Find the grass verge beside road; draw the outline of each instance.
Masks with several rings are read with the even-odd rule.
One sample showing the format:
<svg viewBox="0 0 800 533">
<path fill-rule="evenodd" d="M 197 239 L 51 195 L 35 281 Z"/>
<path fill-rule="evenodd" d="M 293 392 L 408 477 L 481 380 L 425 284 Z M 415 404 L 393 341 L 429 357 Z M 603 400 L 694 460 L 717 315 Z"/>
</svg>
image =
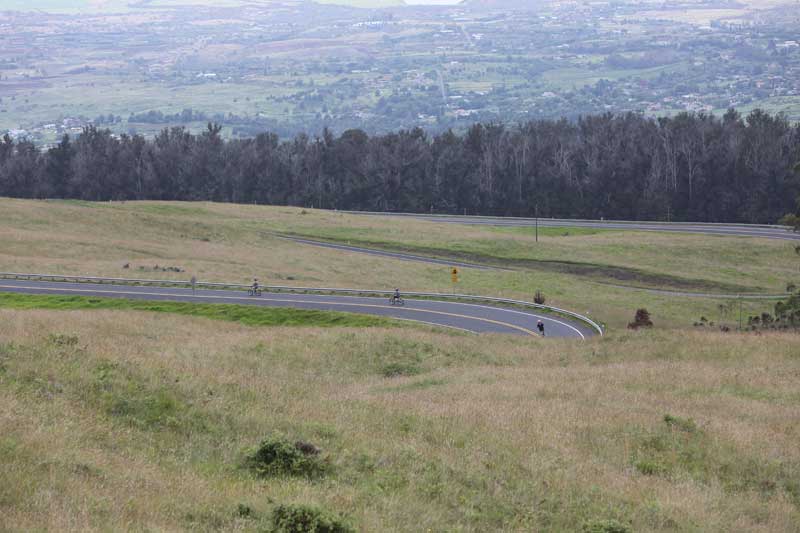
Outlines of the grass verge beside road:
<svg viewBox="0 0 800 533">
<path fill-rule="evenodd" d="M 284 308 L 278 308 L 225 304 L 207 304 L 161 301 L 147 301 L 128 299 L 72 296 L 30 295 L 0 292 L 0 308 L 23 310 L 34 309 L 69 310 L 130 310 L 174 314 L 208 318 L 239 323 L 250 326 L 291 326 L 314 327 L 406 327 L 390 319 L 351 313 Z"/>
</svg>

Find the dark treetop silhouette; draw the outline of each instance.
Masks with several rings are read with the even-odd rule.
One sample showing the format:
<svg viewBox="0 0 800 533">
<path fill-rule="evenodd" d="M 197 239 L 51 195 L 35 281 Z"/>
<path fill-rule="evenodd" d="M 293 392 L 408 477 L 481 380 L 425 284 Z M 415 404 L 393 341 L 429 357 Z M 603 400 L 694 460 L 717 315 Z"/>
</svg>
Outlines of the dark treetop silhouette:
<svg viewBox="0 0 800 533">
<path fill-rule="evenodd" d="M 210 124 L 206 131 L 196 136 L 180 128 L 165 129 L 151 141 L 139 136 L 113 136 L 110 132 L 90 127 L 74 139 L 65 136 L 59 144 L 43 152 L 27 141 L 0 140 L 0 196 L 32 198 L 203 200 L 362 210 L 529 216 L 538 205 L 538 216 L 578 218 L 773 223 L 794 209 L 794 199 L 800 190 L 793 166 L 800 158 L 800 128 L 784 118 L 756 110 L 744 118 L 733 110 L 720 117 L 684 113 L 671 118 L 652 119 L 636 114 L 587 116 L 575 122 L 543 120 L 517 125 L 477 124 L 461 135 L 449 131 L 432 137 L 420 129 L 370 136 L 359 130 L 347 130 L 338 137 L 326 130 L 318 138 L 301 135 L 285 141 L 268 132 L 249 139 L 222 140 L 219 126 Z"/>
</svg>

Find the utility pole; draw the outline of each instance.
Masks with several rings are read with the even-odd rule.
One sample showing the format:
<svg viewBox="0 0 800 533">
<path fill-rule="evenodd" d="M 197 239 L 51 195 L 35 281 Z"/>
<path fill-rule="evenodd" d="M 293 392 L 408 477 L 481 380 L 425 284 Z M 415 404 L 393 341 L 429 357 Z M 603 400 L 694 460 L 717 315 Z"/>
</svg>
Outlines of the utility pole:
<svg viewBox="0 0 800 533">
<path fill-rule="evenodd" d="M 535 205 L 535 242 L 539 243 L 538 242 L 538 201 Z"/>
<path fill-rule="evenodd" d="M 739 296 L 739 331 L 743 330 L 742 329 L 742 299 L 740 294 Z"/>
</svg>

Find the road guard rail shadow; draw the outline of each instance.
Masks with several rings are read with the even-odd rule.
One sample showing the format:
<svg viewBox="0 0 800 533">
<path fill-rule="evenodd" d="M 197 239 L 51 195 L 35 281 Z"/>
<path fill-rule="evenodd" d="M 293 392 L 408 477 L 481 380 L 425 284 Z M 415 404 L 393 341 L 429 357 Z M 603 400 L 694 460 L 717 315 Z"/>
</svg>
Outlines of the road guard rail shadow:
<svg viewBox="0 0 800 533">
<path fill-rule="evenodd" d="M 22 273 L 0 273 L 0 279 L 59 282 L 130 285 L 135 286 L 153 286 L 207 289 L 237 289 L 246 290 L 253 286 L 248 284 L 171 280 L 157 280 L 126 278 L 116 278 Z M 599 335 L 604 335 L 605 328 L 588 317 L 571 311 L 551 306 L 521 300 L 452 293 L 418 292 L 404 292 L 403 297 L 457 300 L 509 305 L 536 309 L 553 313 L 577 320 L 587 325 Z M 321 288 L 262 285 L 261 289 L 267 292 L 278 293 L 319 294 L 337 294 L 355 296 L 373 296 L 388 297 L 393 294 L 394 290 L 379 290 L 336 288 Z"/>
</svg>

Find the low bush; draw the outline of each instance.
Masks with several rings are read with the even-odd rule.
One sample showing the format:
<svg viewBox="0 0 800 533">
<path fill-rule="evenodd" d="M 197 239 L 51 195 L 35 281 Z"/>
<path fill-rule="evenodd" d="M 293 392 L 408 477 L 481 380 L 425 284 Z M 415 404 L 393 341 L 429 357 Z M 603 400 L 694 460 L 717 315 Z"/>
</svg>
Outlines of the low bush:
<svg viewBox="0 0 800 533">
<path fill-rule="evenodd" d="M 270 437 L 261 442 L 258 448 L 251 452 L 246 458 L 246 466 L 260 477 L 291 476 L 312 478 L 321 476 L 329 470 L 329 465 L 321 456 L 320 449 L 308 443 L 298 442 L 292 442 L 283 437 Z"/>
<path fill-rule="evenodd" d="M 72 347 L 78 345 L 78 338 L 76 335 L 60 334 L 50 334 L 48 337 L 48 341 L 51 345 L 63 347 Z"/>
<path fill-rule="evenodd" d="M 405 376 L 412 376 L 420 374 L 422 371 L 420 367 L 415 363 L 411 362 L 395 362 L 387 364 L 383 367 L 382 372 L 383 376 L 387 378 Z"/>
<path fill-rule="evenodd" d="M 317 507 L 306 505 L 280 505 L 273 510 L 272 517 L 272 531 L 276 533 L 354 533 L 355 529 L 338 516 L 331 512 Z"/>
<path fill-rule="evenodd" d="M 238 503 L 236 511 L 236 515 L 241 518 L 254 518 L 255 514 L 254 510 L 249 505 L 242 503 Z"/>
<path fill-rule="evenodd" d="M 689 418 L 685 418 L 677 417 L 666 413 L 663 420 L 669 427 L 677 429 L 689 433 L 694 433 L 698 431 L 697 426 L 693 419 Z"/>
<path fill-rule="evenodd" d="M 647 310 L 643 308 L 641 308 L 636 311 L 634 321 L 628 324 L 628 328 L 631 329 L 648 328 L 653 326 L 653 323 Z"/>
<path fill-rule="evenodd" d="M 664 465 L 656 461 L 647 459 L 643 459 L 635 463 L 634 466 L 639 473 L 648 476 L 654 476 L 668 474 L 668 469 Z"/>
</svg>

